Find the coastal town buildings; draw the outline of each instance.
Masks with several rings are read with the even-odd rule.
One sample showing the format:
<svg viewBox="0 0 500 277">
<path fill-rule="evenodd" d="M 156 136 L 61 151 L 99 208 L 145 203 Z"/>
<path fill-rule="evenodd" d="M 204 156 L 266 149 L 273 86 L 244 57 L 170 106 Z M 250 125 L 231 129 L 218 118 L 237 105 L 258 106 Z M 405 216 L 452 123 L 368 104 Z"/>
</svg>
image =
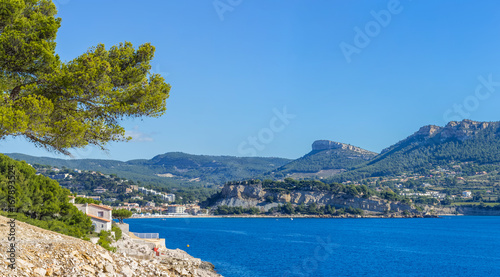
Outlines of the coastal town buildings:
<svg viewBox="0 0 500 277">
<path fill-rule="evenodd" d="M 117 208 L 121 209 L 125 209 L 131 211 L 133 209 L 135 209 L 136 212 L 140 213 L 142 210 L 139 204 L 137 203 L 130 203 L 126 202 L 124 203 L 118 207 Z"/>
<path fill-rule="evenodd" d="M 151 195 L 160 196 L 162 200 L 169 202 L 175 202 L 175 194 L 168 194 L 160 192 L 158 192 L 152 189 L 148 189 L 143 187 L 138 187 L 138 192 L 139 192 L 145 195 Z"/>
<path fill-rule="evenodd" d="M 199 205 L 187 205 L 185 211 L 187 213 L 193 215 L 195 215 L 199 213 L 201 209 Z"/>
<path fill-rule="evenodd" d="M 164 200 L 165 200 L 169 202 L 175 202 L 176 196 L 175 198 L 175 194 L 165 194 L 163 201 Z"/>
<path fill-rule="evenodd" d="M 148 202 L 142 206 L 137 203 L 128 203 L 126 202 L 112 208 L 115 209 L 124 209 L 129 210 L 134 212 L 133 217 L 150 216 L 158 216 L 163 215 L 174 216 L 197 215 L 202 215 L 208 213 L 208 209 L 203 209 L 197 204 L 175 205 L 164 203 L 160 205 L 153 202 Z"/>
<path fill-rule="evenodd" d="M 168 214 L 184 214 L 186 210 L 186 207 L 183 205 L 169 205 L 167 208 Z"/>
</svg>

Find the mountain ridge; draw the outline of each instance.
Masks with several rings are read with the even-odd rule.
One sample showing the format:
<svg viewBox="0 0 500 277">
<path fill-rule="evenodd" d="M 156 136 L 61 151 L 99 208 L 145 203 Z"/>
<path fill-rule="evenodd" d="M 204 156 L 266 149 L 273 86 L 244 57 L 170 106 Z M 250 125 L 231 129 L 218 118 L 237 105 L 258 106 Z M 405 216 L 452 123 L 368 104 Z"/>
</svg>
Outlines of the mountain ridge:
<svg viewBox="0 0 500 277">
<path fill-rule="evenodd" d="M 280 158 L 193 155 L 180 152 L 171 152 L 157 155 L 150 159 L 140 159 L 123 162 L 110 160 L 87 159 L 77 160 L 87 164 L 85 169 L 97 170 L 106 173 L 115 173 L 133 180 L 164 183 L 177 182 L 221 185 L 227 181 L 257 178 L 281 179 L 288 177 L 303 179 L 321 179 L 330 178 L 334 181 L 342 181 L 398 174 L 403 172 L 423 173 L 432 168 L 454 162 L 472 162 L 482 165 L 492 165 L 500 170 L 500 122 L 483 122 L 466 119 L 462 121 L 452 121 L 444 126 L 430 125 L 423 126 L 406 138 L 386 148 L 379 154 L 348 144 L 327 140 L 318 140 L 314 141 L 310 152 L 295 160 Z M 32 162 L 64 166 L 75 168 L 75 160 L 66 160 L 50 158 L 39 158 L 21 154 L 6 154 Z"/>
<path fill-rule="evenodd" d="M 449 139 L 456 139 L 462 141 L 469 139 L 484 130 L 490 127 L 500 127 L 500 122 L 486 122 L 474 121 L 467 119 L 460 121 L 452 121 L 443 127 L 435 125 L 427 125 L 422 127 L 415 133 L 391 146 L 382 150 L 381 154 L 388 152 L 393 148 L 403 143 L 410 141 L 419 141 L 424 142 L 430 140 L 438 140 L 442 142 Z"/>
<path fill-rule="evenodd" d="M 378 155 L 366 163 L 351 171 L 332 177 L 334 181 L 355 180 L 370 177 L 380 177 L 408 172 L 414 174 L 423 174 L 431 169 L 456 163 L 475 163 L 478 171 L 485 170 L 481 167 L 487 166 L 490 170 L 500 169 L 500 122 L 480 122 L 466 119 L 462 121 L 453 121 L 442 127 L 434 125 L 423 126 L 417 132 L 385 149 Z"/>
<path fill-rule="evenodd" d="M 168 184 L 213 185 L 219 185 L 230 180 L 250 178 L 256 175 L 263 174 L 292 160 L 281 158 L 247 157 L 195 155 L 178 152 L 171 152 L 157 155 L 151 159 L 139 159 L 127 161 L 108 160 L 100 159 L 61 159 L 46 157 L 36 157 L 28 155 L 16 153 L 6 153 L 6 155 L 19 160 L 24 160 L 30 163 L 46 164 L 54 166 L 96 171 L 108 174 L 117 174 L 121 176 L 135 181 L 148 182 L 164 185 Z"/>
<path fill-rule="evenodd" d="M 349 150 L 360 153 L 360 154 L 364 154 L 377 153 L 365 149 L 348 144 L 333 141 L 327 140 L 317 140 L 313 142 L 312 147 L 312 151 L 319 151 L 333 149 L 342 149 Z"/>
</svg>

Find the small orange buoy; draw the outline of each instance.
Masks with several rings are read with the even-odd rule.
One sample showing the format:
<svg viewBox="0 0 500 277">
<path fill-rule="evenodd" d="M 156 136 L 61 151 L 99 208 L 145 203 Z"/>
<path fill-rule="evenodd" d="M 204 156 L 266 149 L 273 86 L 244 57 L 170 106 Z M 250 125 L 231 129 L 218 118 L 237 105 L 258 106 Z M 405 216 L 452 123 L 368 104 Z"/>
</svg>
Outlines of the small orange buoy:
<svg viewBox="0 0 500 277">
<path fill-rule="evenodd" d="M 190 246 L 188 243 L 187 247 L 189 248 Z"/>
</svg>

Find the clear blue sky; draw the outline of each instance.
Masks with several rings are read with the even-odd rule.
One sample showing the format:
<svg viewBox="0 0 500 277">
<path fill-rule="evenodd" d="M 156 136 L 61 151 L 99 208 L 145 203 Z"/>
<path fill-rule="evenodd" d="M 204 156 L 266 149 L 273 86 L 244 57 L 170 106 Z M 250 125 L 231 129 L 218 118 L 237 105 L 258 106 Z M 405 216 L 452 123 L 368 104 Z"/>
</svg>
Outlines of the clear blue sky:
<svg viewBox="0 0 500 277">
<path fill-rule="evenodd" d="M 313 140 L 327 139 L 351 144 L 377 152 L 410 135 L 424 125 L 433 124 L 444 126 L 448 120 L 468 118 L 480 121 L 499 121 L 500 83 L 500 1 L 399 1 L 219 0 L 96 1 L 56 0 L 63 26 L 59 29 L 57 51 L 63 60 L 71 60 L 96 44 L 103 43 L 108 47 L 123 41 L 131 41 L 135 46 L 150 41 L 157 49 L 152 71 L 161 73 L 172 86 L 166 114 L 158 119 L 145 118 L 123 121 L 124 126 L 135 139 L 131 142 L 110 144 L 108 154 L 92 148 L 74 151 L 75 158 L 99 158 L 125 160 L 151 157 L 165 152 L 178 151 L 195 154 L 244 156 L 249 155 L 297 158 L 309 152 Z M 0 142 L 1 152 L 17 152 L 39 156 L 55 156 L 43 149 L 38 149 L 22 139 L 8 139 Z M 289 116 L 283 120 L 276 116 L 276 110 L 282 113 L 285 106 Z M 465 104 L 461 112 L 453 112 L 453 106 Z"/>
</svg>

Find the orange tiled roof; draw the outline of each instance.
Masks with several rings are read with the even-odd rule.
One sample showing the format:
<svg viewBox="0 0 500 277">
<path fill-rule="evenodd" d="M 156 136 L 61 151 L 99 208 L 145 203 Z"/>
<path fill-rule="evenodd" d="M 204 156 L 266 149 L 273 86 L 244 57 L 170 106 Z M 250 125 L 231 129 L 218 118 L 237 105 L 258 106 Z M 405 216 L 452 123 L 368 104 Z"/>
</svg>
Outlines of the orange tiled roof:
<svg viewBox="0 0 500 277">
<path fill-rule="evenodd" d="M 101 205 L 99 205 L 91 203 L 92 204 L 88 204 L 96 207 L 98 207 L 108 210 L 112 210 L 112 208 L 107 206 Z"/>
<path fill-rule="evenodd" d="M 86 215 L 92 218 L 93 218 L 107 222 L 111 222 L 111 220 L 106 219 L 99 217 L 89 214 Z"/>
</svg>

